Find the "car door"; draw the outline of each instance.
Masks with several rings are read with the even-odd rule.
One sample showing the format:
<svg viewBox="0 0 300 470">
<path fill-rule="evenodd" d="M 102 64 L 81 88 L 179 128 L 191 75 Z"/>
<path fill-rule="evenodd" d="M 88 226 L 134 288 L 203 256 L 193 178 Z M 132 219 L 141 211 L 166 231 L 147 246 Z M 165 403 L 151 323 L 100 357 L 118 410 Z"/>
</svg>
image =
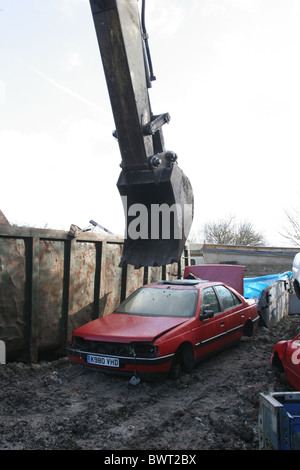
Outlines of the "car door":
<svg viewBox="0 0 300 470">
<path fill-rule="evenodd" d="M 221 307 L 225 315 L 226 319 L 226 338 L 224 338 L 224 343 L 229 344 L 239 340 L 241 338 L 244 326 L 244 311 L 242 307 L 243 306 L 241 301 L 227 286 L 221 285 L 215 285 L 214 288 L 216 292 L 220 302 Z"/>
<path fill-rule="evenodd" d="M 222 310 L 219 300 L 213 287 L 205 287 L 201 293 L 201 301 L 199 313 L 196 326 L 194 330 L 194 337 L 195 359 L 198 359 L 203 356 L 210 354 L 224 346 L 224 342 L 226 335 L 226 324 L 224 312 Z"/>
<path fill-rule="evenodd" d="M 292 385 L 296 390 L 300 390 L 300 334 L 294 340 L 287 343 L 286 354 L 286 378 L 290 385 Z"/>
</svg>

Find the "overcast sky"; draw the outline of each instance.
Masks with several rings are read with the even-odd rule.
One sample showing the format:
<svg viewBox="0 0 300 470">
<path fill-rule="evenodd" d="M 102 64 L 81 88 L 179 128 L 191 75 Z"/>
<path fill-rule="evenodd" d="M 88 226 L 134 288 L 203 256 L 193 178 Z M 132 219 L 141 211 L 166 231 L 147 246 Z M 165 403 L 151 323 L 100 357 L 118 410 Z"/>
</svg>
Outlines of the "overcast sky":
<svg viewBox="0 0 300 470">
<path fill-rule="evenodd" d="M 285 245 L 285 241 L 279 234 L 286 224 L 285 212 L 299 208 L 300 104 L 300 0 L 146 0 L 146 23 L 156 81 L 150 91 L 150 100 L 154 114 L 169 112 L 172 120 L 163 129 L 167 149 L 177 152 L 179 165 L 191 180 L 195 198 L 194 233 L 206 223 L 234 215 L 238 220 L 251 222 L 256 230 L 263 232 L 270 245 Z M 88 0 L 0 0 L 1 58 L 0 62 L 1 162 L 0 208 L 11 223 L 68 230 L 72 223 L 86 228 L 91 218 L 121 236 L 124 231 L 124 218 L 121 200 L 116 186 L 121 158 L 117 143 L 111 135 L 115 128 L 90 8 Z"/>
</svg>

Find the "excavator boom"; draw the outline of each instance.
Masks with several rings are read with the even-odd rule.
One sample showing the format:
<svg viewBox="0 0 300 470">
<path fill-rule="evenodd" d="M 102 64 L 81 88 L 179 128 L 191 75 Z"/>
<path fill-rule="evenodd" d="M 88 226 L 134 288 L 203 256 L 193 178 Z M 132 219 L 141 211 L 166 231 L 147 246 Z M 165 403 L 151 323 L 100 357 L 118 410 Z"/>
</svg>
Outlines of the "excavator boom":
<svg viewBox="0 0 300 470">
<path fill-rule="evenodd" d="M 114 135 L 118 141 L 122 160 L 121 171 L 117 184 L 123 202 L 126 224 L 124 247 L 120 265 L 130 264 L 138 268 L 142 266 L 157 266 L 169 264 L 180 259 L 193 218 L 193 192 L 189 181 L 177 164 L 177 156 L 173 151 L 166 151 L 161 127 L 170 120 L 169 114 L 153 115 L 151 108 L 148 91 L 154 78 L 144 23 L 145 0 L 143 0 L 141 23 L 137 0 L 90 0 L 90 3 L 116 128 Z"/>
</svg>

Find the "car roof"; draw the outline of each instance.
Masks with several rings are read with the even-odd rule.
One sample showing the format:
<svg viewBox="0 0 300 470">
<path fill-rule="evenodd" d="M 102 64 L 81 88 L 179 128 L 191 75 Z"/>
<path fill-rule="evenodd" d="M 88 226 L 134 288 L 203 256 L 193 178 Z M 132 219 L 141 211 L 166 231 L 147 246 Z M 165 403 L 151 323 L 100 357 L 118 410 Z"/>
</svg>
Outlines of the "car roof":
<svg viewBox="0 0 300 470">
<path fill-rule="evenodd" d="M 185 286 L 189 287 L 190 286 L 195 286 L 204 284 L 210 281 L 199 279 L 179 279 L 177 280 L 168 280 L 160 281 L 156 284 L 159 285 L 170 285 Z"/>
</svg>

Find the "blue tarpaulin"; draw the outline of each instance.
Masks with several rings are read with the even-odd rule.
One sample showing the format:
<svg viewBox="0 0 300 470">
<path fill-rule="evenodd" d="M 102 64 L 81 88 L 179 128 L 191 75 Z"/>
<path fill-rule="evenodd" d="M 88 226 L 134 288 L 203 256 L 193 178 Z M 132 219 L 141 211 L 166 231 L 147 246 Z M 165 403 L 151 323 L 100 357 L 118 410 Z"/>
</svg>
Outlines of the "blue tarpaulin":
<svg viewBox="0 0 300 470">
<path fill-rule="evenodd" d="M 290 280 L 292 276 L 292 272 L 288 271 L 282 273 L 263 276 L 250 278 L 244 278 L 244 298 L 260 298 L 263 290 L 267 287 L 279 280 Z"/>
</svg>

